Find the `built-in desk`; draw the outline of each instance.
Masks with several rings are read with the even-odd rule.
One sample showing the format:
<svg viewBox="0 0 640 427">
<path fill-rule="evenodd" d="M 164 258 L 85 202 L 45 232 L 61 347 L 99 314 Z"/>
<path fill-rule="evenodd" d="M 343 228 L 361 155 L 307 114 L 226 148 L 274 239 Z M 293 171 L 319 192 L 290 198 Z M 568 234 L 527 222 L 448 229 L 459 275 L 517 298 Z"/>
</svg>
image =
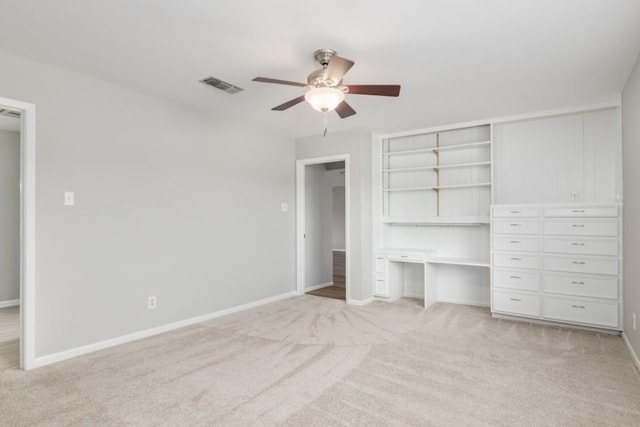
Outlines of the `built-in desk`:
<svg viewBox="0 0 640 427">
<path fill-rule="evenodd" d="M 405 279 L 404 263 L 422 264 L 423 268 L 424 297 L 424 306 L 428 307 L 438 300 L 438 292 L 437 269 L 440 264 L 463 266 L 490 268 L 489 260 L 482 260 L 465 258 L 437 257 L 437 250 L 433 249 L 389 248 L 376 251 L 374 263 L 374 295 L 392 301 L 406 295 L 404 283 Z"/>
</svg>

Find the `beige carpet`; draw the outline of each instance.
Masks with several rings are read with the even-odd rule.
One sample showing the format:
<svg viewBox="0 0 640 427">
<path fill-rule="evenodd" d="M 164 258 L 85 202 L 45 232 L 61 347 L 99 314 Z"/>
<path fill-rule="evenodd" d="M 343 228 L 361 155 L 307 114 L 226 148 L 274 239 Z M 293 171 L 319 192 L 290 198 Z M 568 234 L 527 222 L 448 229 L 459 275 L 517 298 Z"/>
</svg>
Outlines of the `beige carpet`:
<svg viewBox="0 0 640 427">
<path fill-rule="evenodd" d="M 19 366 L 19 306 L 0 308 L 0 371 L 9 368 L 14 368 Z M 0 423 L 1 426 L 1 418 Z"/>
<path fill-rule="evenodd" d="M 371 426 L 388 425 L 546 425 L 569 426 L 638 425 L 640 421 L 640 379 L 620 337 L 492 319 L 487 309 L 438 303 L 426 311 L 411 299 L 391 304 L 377 302 L 363 307 L 351 307 L 337 300 L 305 296 L 294 298 L 28 372 L 9 370 L 0 374 L 0 424 L 9 426 L 202 425 L 279 425 L 302 426 L 351 425 Z"/>
</svg>

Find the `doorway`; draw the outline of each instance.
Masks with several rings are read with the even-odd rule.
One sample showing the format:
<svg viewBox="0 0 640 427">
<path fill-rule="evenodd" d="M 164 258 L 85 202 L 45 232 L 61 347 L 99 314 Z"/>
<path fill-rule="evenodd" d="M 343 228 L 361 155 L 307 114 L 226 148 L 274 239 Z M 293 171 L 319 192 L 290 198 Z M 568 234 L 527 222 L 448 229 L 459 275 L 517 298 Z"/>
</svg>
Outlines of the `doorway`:
<svg viewBox="0 0 640 427">
<path fill-rule="evenodd" d="M 6 363 L 10 365 L 4 367 L 16 367 L 16 346 L 17 348 L 17 366 L 26 370 L 36 367 L 34 344 L 35 328 L 35 177 L 35 105 L 6 98 L 0 98 L 0 108 L 5 116 L 18 120 L 19 124 L 12 124 L 14 130 L 18 130 L 17 152 L 4 160 L 10 163 L 15 170 L 11 173 L 17 176 L 17 182 L 6 183 L 13 193 L 8 198 L 17 199 L 17 204 L 11 208 L 17 217 L 4 230 L 11 230 L 13 241 L 8 247 L 13 253 L 12 257 L 7 257 L 11 271 L 8 275 L 11 289 L 0 295 L 0 301 L 5 307 L 0 308 L 2 317 L 6 322 L 0 331 L 0 340 L 10 341 L 4 348 L 10 355 Z M 17 277 L 17 290 L 15 283 Z"/>
<path fill-rule="evenodd" d="M 297 295 L 307 294 L 349 301 L 349 296 L 349 162 L 348 155 L 335 156 L 301 160 L 297 160 Z"/>
</svg>

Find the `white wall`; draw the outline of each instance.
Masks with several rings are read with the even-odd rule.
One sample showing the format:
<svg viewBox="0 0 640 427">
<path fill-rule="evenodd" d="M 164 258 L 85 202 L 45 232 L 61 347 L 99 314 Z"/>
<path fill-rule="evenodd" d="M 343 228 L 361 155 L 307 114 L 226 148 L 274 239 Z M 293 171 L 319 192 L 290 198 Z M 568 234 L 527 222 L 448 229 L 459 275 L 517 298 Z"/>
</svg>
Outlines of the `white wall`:
<svg viewBox="0 0 640 427">
<path fill-rule="evenodd" d="M 20 284 L 19 268 L 20 230 L 19 208 L 20 198 L 19 186 L 20 182 L 20 134 L 16 132 L 0 129 L 0 307 L 3 302 L 19 300 Z"/>
<path fill-rule="evenodd" d="M 295 290 L 295 212 L 280 213 L 280 202 L 294 203 L 295 166 L 293 140 L 266 129 L 227 119 L 221 119 L 112 84 L 0 52 L 0 96 L 36 104 L 37 114 L 37 185 L 36 356 L 42 356 L 289 292 Z M 75 191 L 76 207 L 63 207 L 63 191 Z M 158 308 L 150 311 L 146 308 L 148 295 L 158 296 Z M 230 96 L 212 92 L 211 96 Z"/>
<path fill-rule="evenodd" d="M 624 333 L 634 349 L 636 354 L 640 356 L 640 265 L 638 261 L 640 257 L 640 193 L 637 186 L 640 181 L 640 116 L 640 56 L 626 84 L 622 96 L 623 149 L 624 191 L 623 230 L 624 280 Z M 637 319 L 637 329 L 632 329 L 632 316 L 635 312 Z"/>
<path fill-rule="evenodd" d="M 345 249 L 345 187 L 343 182 L 341 186 L 332 186 L 332 249 Z"/>
<path fill-rule="evenodd" d="M 305 285 L 305 289 L 320 285 L 332 283 L 331 221 L 332 202 L 329 176 L 324 164 L 315 164 L 305 166 Z"/>
<path fill-rule="evenodd" d="M 344 154 L 350 154 L 350 253 L 347 267 L 350 277 L 350 293 L 347 297 L 348 300 L 364 300 L 372 297 L 372 260 L 373 256 L 372 241 L 372 218 L 371 214 L 372 190 L 372 136 L 370 132 L 363 130 L 351 130 L 326 134 L 326 138 L 315 136 L 300 138 L 296 139 L 296 159 L 306 159 Z M 322 120 L 319 114 L 317 120 Z"/>
</svg>

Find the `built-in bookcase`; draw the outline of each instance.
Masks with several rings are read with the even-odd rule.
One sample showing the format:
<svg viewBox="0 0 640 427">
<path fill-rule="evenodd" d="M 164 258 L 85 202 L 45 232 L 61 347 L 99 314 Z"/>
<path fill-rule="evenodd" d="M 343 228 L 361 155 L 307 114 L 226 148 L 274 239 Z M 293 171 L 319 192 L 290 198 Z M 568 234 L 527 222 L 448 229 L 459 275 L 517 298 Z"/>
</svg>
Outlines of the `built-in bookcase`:
<svg viewBox="0 0 640 427">
<path fill-rule="evenodd" d="M 459 224 L 464 223 L 488 223 L 489 209 L 491 198 L 491 137 L 489 125 L 387 138 L 382 141 L 382 168 L 383 216 L 386 223 Z"/>
</svg>

